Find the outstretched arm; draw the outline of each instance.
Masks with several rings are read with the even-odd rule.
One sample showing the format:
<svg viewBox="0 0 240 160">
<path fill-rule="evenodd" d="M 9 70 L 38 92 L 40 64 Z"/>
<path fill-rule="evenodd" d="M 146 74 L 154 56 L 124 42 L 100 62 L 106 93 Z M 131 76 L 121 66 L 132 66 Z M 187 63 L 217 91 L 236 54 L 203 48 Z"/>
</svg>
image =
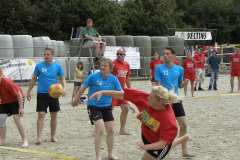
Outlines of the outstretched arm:
<svg viewBox="0 0 240 160">
<path fill-rule="evenodd" d="M 102 95 L 104 95 L 119 99 L 123 100 L 124 98 L 124 91 L 115 91 L 107 90 L 104 90 L 96 92 L 94 94 L 93 93 L 89 99 L 90 100 L 95 99 L 93 98 L 97 97 L 97 101 L 99 101 Z"/>
<path fill-rule="evenodd" d="M 178 88 L 182 88 L 186 85 L 188 84 L 189 80 L 190 79 L 186 79 L 183 81 L 179 82 L 178 87 Z"/>
<path fill-rule="evenodd" d="M 72 107 L 73 107 L 77 106 L 78 102 L 78 101 L 85 90 L 86 88 L 83 84 L 80 89 L 77 93 L 77 94 L 74 98 L 74 99 L 71 103 Z"/>
</svg>

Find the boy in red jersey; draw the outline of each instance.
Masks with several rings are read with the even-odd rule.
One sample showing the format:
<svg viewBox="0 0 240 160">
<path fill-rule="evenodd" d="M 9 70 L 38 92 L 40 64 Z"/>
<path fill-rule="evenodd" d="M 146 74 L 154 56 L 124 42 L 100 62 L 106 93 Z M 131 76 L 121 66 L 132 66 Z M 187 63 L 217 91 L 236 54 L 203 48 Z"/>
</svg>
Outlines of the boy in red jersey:
<svg viewBox="0 0 240 160">
<path fill-rule="evenodd" d="M 240 90 L 240 53 L 239 55 L 240 51 L 240 47 L 238 45 L 236 48 L 236 53 L 232 54 L 230 58 L 230 69 L 231 77 L 230 81 L 231 89 L 229 93 L 233 93 L 234 83 L 234 77 L 237 76 L 238 80 L 238 89 L 237 91 L 239 94 Z"/>
<path fill-rule="evenodd" d="M 177 135 L 178 130 L 174 112 L 170 104 L 168 103 L 173 103 L 178 101 L 177 95 L 172 92 L 170 92 L 165 88 L 161 86 L 154 86 L 150 94 L 140 91 L 129 88 L 125 88 L 124 92 L 122 91 L 111 91 L 103 90 L 95 93 L 88 99 L 91 100 L 95 99 L 96 96 L 98 101 L 102 95 L 104 95 L 120 99 L 128 100 L 135 104 L 140 112 L 136 117 L 141 121 L 142 137 L 143 142 L 136 142 L 137 146 L 142 150 L 146 150 L 141 160 L 152 160 L 163 159 L 168 153 L 172 149 L 179 144 L 183 143 L 189 139 L 188 135 L 185 135 L 179 138 L 175 139 Z"/>
<path fill-rule="evenodd" d="M 0 132 L 1 140 L 0 145 L 4 145 L 7 143 L 5 142 L 6 136 L 6 127 L 5 123 L 6 121 L 7 115 L 13 115 L 13 118 L 16 125 L 21 136 L 23 141 L 22 148 L 24 148 L 28 147 L 28 142 L 26 136 L 26 131 L 25 126 L 22 120 L 21 121 L 21 116 L 23 116 L 24 112 L 24 95 L 21 88 L 14 83 L 11 79 L 5 78 L 1 78 L 0 76 L 0 97 L 1 101 L 0 112 Z"/>
<path fill-rule="evenodd" d="M 196 78 L 196 63 L 192 58 L 192 57 L 191 53 L 188 53 L 187 55 L 187 59 L 185 59 L 182 66 L 184 69 L 184 79 L 189 79 L 191 82 L 191 92 L 193 98 L 194 88 L 194 82 Z M 188 84 L 184 86 L 184 91 L 186 97 L 187 90 L 187 86 Z"/>
<path fill-rule="evenodd" d="M 150 75 L 151 73 L 150 78 L 153 86 L 156 85 L 156 82 L 154 78 L 155 76 L 155 70 L 158 65 L 160 65 L 164 64 L 163 60 L 159 58 L 159 53 L 157 52 L 154 53 L 154 58 L 150 63 Z"/>
<path fill-rule="evenodd" d="M 197 84 L 199 84 L 198 90 L 201 91 L 205 91 L 203 90 L 205 89 L 201 88 L 201 84 L 204 82 L 205 74 L 205 65 L 204 67 L 205 61 L 205 55 L 202 53 L 204 53 L 204 49 L 202 48 L 200 48 L 200 52 L 196 54 L 195 53 L 194 59 L 197 65 L 196 67 L 197 69 L 197 74 L 196 72 L 197 76 L 196 79 L 195 86 L 194 90 L 197 91 Z"/>
</svg>

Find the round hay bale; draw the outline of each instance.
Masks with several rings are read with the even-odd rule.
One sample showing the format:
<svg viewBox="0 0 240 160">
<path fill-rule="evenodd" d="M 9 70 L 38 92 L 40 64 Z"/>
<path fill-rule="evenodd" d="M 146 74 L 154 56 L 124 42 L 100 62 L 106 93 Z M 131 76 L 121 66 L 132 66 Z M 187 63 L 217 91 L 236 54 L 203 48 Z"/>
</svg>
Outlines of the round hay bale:
<svg viewBox="0 0 240 160">
<path fill-rule="evenodd" d="M 116 46 L 116 40 L 115 36 L 101 36 L 103 40 L 104 37 L 106 40 L 107 47 L 108 46 Z"/>
<path fill-rule="evenodd" d="M 57 56 L 60 57 L 65 57 L 66 56 L 65 49 L 65 45 L 63 41 L 57 41 L 58 48 L 58 52 Z"/>
<path fill-rule="evenodd" d="M 125 35 L 126 36 L 115 36 L 116 42 L 116 46 L 131 47 L 135 46 L 134 45 L 134 40 L 133 36 L 129 36 Z"/>
<path fill-rule="evenodd" d="M 13 44 L 12 37 L 11 35 L 0 35 L 0 57 L 3 58 L 8 57 L 13 58 L 14 56 Z"/>
<path fill-rule="evenodd" d="M 151 55 L 151 38 L 148 36 L 134 36 L 134 47 L 139 47 L 140 55 L 141 57 L 145 56 L 143 57 L 150 57 Z"/>
<path fill-rule="evenodd" d="M 44 49 L 47 48 L 51 48 L 52 44 L 51 45 L 51 41 L 49 37 L 34 37 L 33 39 L 34 53 L 34 57 L 42 57 L 44 54 Z"/>
<path fill-rule="evenodd" d="M 180 37 L 174 36 L 169 36 L 167 37 L 168 39 L 169 47 L 173 48 L 175 51 L 177 56 L 183 56 L 184 54 L 184 39 Z"/>
<path fill-rule="evenodd" d="M 57 41 L 55 40 L 51 40 L 52 47 L 51 45 L 51 47 L 54 51 L 54 56 L 57 57 L 58 53 L 58 48 Z"/>
<path fill-rule="evenodd" d="M 70 57 L 74 57 L 79 55 L 80 48 L 81 44 L 81 38 L 74 38 L 70 40 Z"/>
<path fill-rule="evenodd" d="M 151 37 L 151 46 L 152 44 L 151 56 L 154 56 L 154 53 L 157 52 L 158 52 L 160 56 L 163 56 L 164 51 L 167 46 L 169 46 L 168 42 L 168 38 L 167 37 L 163 37 L 159 36 L 157 38 L 157 36 L 155 37 Z"/>
<path fill-rule="evenodd" d="M 14 35 L 12 36 L 14 51 L 14 57 L 33 57 L 34 53 L 33 42 L 32 36 L 28 35 Z M 18 48 L 15 48 L 16 47 Z"/>
</svg>

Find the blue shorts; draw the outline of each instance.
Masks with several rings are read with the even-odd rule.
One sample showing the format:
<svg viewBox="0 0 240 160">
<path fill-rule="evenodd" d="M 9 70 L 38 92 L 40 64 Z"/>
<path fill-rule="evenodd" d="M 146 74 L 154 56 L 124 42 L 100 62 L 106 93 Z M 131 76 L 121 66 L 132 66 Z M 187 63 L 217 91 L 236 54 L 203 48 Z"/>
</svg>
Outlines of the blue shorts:
<svg viewBox="0 0 240 160">
<path fill-rule="evenodd" d="M 74 86 L 81 86 L 81 82 L 74 82 Z"/>
</svg>

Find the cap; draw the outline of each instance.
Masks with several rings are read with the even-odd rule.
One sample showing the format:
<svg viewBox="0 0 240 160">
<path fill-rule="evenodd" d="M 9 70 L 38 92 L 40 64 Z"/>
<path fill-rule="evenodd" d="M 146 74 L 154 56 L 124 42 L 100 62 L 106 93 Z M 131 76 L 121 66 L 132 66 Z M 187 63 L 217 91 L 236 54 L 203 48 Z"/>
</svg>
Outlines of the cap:
<svg viewBox="0 0 240 160">
<path fill-rule="evenodd" d="M 216 54 L 218 54 L 217 50 L 212 50 L 216 52 Z"/>
</svg>

